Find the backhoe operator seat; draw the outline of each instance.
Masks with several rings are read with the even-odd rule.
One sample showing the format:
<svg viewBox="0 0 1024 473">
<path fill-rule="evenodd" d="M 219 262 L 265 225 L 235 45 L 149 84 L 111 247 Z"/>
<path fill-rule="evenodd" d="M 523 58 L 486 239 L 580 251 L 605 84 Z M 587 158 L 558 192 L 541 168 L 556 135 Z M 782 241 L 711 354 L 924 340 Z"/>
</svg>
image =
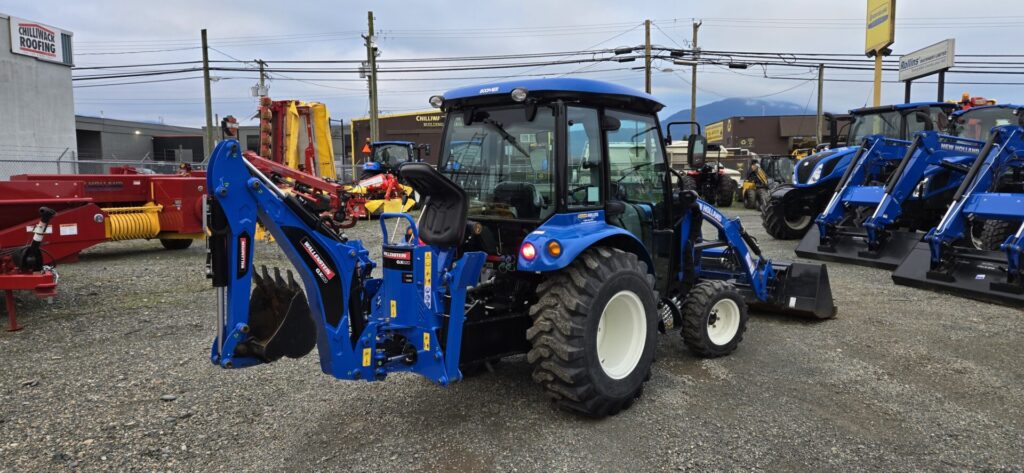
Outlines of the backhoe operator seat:
<svg viewBox="0 0 1024 473">
<path fill-rule="evenodd" d="M 493 201 L 500 203 L 507 204 L 515 208 L 517 218 L 528 219 L 532 219 L 539 218 L 543 202 L 536 188 L 533 184 L 524 182 L 501 182 L 495 187 Z"/>
<path fill-rule="evenodd" d="M 401 177 L 421 195 L 424 205 L 419 222 L 419 237 L 425 244 L 441 247 L 455 247 L 463 241 L 468 211 L 468 200 L 463 190 L 428 164 L 419 162 L 409 162 L 401 165 L 399 172 Z"/>
</svg>

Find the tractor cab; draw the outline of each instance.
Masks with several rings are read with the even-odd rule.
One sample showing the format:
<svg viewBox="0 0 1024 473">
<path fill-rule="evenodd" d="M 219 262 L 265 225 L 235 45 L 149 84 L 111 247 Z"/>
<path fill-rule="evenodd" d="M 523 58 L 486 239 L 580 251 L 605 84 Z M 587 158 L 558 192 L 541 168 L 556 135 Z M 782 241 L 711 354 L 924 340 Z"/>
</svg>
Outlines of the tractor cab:
<svg viewBox="0 0 1024 473">
<path fill-rule="evenodd" d="M 490 255 L 489 261 L 503 262 L 502 268 L 515 269 L 517 260 L 532 267 L 554 269 L 571 261 L 574 254 L 558 258 L 560 250 L 543 249 L 537 254 L 519 254 L 524 237 L 549 222 L 566 223 L 601 220 L 626 230 L 631 238 L 618 236 L 644 254 L 647 247 L 654 258 L 668 257 L 673 214 L 673 182 L 680 183 L 667 164 L 662 133 L 656 114 L 663 106 L 652 97 L 614 84 L 578 79 L 552 80 L 528 80 L 457 89 L 431 99 L 431 103 L 442 108 L 447 116 L 439 169 L 466 192 L 469 202 L 468 218 L 474 226 L 478 244 Z"/>
<path fill-rule="evenodd" d="M 394 173 L 401 164 L 409 162 L 416 162 L 421 160 L 421 152 L 429 156 L 429 145 L 423 145 L 417 146 L 415 142 L 403 141 L 381 141 L 370 143 L 371 154 L 363 165 L 363 178 L 369 177 L 379 174 Z"/>
</svg>

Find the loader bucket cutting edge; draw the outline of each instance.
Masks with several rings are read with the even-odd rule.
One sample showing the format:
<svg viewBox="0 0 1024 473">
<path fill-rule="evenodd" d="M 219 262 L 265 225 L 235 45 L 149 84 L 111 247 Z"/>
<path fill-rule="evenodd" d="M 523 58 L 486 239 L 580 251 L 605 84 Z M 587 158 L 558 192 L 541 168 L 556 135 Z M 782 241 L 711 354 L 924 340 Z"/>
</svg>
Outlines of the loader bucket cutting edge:
<svg viewBox="0 0 1024 473">
<path fill-rule="evenodd" d="M 773 263 L 777 269 L 777 278 L 771 301 L 767 302 L 756 301 L 750 305 L 756 309 L 819 319 L 827 319 L 835 317 L 837 310 L 833 300 L 830 283 L 826 266 L 822 264 L 794 263 Z"/>
<path fill-rule="evenodd" d="M 1005 263 L 1001 265 L 996 263 L 958 260 L 950 273 L 936 274 L 931 271 L 931 254 L 928 242 L 919 242 L 892 274 L 893 281 L 897 284 L 917 288 L 949 293 L 977 300 L 1016 307 L 1024 307 L 1024 293 L 998 289 L 993 286 L 1006 281 Z M 985 254 L 996 258 L 1004 257 L 1002 253 L 962 249 L 960 251 L 976 254 Z"/>
<path fill-rule="evenodd" d="M 895 269 L 921 239 L 924 235 L 917 232 L 891 231 L 889 237 L 880 250 L 876 251 L 868 251 L 866 239 L 848 236 L 836 236 L 832 245 L 828 247 L 820 246 L 820 230 L 815 224 L 808 231 L 795 250 L 796 255 L 804 258 L 853 264 L 890 270 Z"/>
</svg>

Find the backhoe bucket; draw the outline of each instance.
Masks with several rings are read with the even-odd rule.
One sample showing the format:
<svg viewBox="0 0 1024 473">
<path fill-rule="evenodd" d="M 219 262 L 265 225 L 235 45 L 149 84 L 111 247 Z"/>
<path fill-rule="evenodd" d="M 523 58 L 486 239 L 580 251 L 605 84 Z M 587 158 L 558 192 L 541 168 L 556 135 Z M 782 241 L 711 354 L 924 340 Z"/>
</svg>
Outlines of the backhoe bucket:
<svg viewBox="0 0 1024 473">
<path fill-rule="evenodd" d="M 261 275 L 258 271 L 253 274 L 255 283 L 250 300 L 249 329 L 252 340 L 239 346 L 240 355 L 249 355 L 256 356 L 268 362 L 277 360 L 283 356 L 291 358 L 299 358 L 309 353 L 316 344 L 316 330 L 305 295 L 289 270 L 287 274 L 287 280 L 281 277 L 280 269 L 276 268 L 272 277 L 264 265 Z"/>
<path fill-rule="evenodd" d="M 792 263 L 779 263 L 773 262 L 772 264 L 776 271 L 776 279 L 773 285 L 770 302 L 754 302 L 752 307 L 768 311 L 819 319 L 826 319 L 834 317 L 838 311 L 833 300 L 827 269 L 824 264 Z"/>
<path fill-rule="evenodd" d="M 892 279 L 896 284 L 918 288 L 950 293 L 978 300 L 1016 307 L 1024 307 L 1024 285 L 1007 285 L 1006 258 L 1004 253 L 956 247 L 957 259 L 947 271 L 933 271 L 931 267 L 931 253 L 929 243 L 923 241 L 918 243 L 892 274 Z"/>
<path fill-rule="evenodd" d="M 798 256 L 810 259 L 848 263 L 890 270 L 895 269 L 922 237 L 922 233 L 901 231 L 891 231 L 882 246 L 876 251 L 869 251 L 864 228 L 857 227 L 857 232 L 865 235 L 837 235 L 833 237 L 830 245 L 821 245 L 819 227 L 815 224 L 807 232 L 795 251 Z M 851 233 L 849 230 L 839 230 Z"/>
</svg>

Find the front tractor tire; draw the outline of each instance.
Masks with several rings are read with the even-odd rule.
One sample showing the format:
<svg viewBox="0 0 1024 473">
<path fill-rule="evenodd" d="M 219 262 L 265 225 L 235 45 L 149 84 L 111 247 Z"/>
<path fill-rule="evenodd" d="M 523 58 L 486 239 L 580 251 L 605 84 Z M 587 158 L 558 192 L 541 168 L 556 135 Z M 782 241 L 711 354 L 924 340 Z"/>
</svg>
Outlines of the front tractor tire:
<svg viewBox="0 0 1024 473">
<path fill-rule="evenodd" d="M 594 417 L 611 416 L 629 407 L 640 395 L 654 362 L 658 317 L 654 278 L 647 270 L 647 265 L 633 254 L 607 247 L 595 247 L 583 252 L 570 266 L 546 279 L 537 289 L 539 300 L 529 311 L 534 323 L 526 333 L 532 348 L 526 357 L 533 367 L 533 379 L 541 385 L 560 408 Z"/>
<path fill-rule="evenodd" d="M 814 217 L 810 215 L 792 216 L 787 216 L 784 203 L 781 198 L 769 197 L 762 209 L 762 224 L 769 235 L 776 239 L 785 240 L 789 240 L 802 238 L 814 222 Z"/>
<path fill-rule="evenodd" d="M 747 306 L 741 294 L 728 282 L 715 280 L 699 282 L 688 294 L 682 305 L 682 327 L 681 334 L 688 349 L 698 357 L 713 358 L 724 356 L 733 352 L 742 340 L 748 318 Z"/>
</svg>

